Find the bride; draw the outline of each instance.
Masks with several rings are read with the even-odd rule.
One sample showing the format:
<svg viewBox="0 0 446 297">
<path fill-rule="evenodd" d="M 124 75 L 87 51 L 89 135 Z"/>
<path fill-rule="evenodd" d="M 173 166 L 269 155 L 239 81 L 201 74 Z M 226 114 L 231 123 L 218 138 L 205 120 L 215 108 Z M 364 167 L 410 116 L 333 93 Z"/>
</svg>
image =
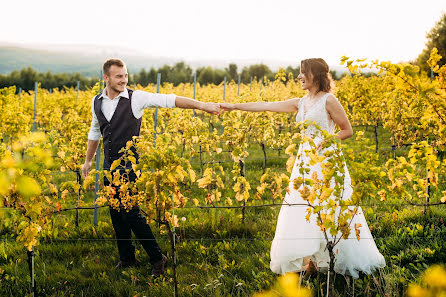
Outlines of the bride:
<svg viewBox="0 0 446 297">
<path fill-rule="evenodd" d="M 306 206 L 286 204 L 302 204 L 307 203 L 300 196 L 299 192 L 293 188 L 293 181 L 299 174 L 298 159 L 297 157 L 290 178 L 290 190 L 285 196 L 278 218 L 275 235 L 271 248 L 271 260 L 270 267 L 273 272 L 280 274 L 305 271 L 327 269 L 330 261 L 328 252 L 326 248 L 326 240 L 313 215 L 308 222 L 306 218 Z M 297 122 L 308 120 L 313 121 L 323 129 L 334 135 L 336 124 L 340 129 L 335 138 L 342 140 L 352 137 L 353 133 L 351 125 L 342 106 L 336 97 L 331 92 L 333 83 L 327 63 L 321 58 L 301 60 L 301 72 L 298 77 L 303 88 L 308 93 L 302 98 L 294 98 L 284 101 L 239 103 L 235 104 L 221 103 L 220 108 L 224 111 L 240 110 L 258 112 L 262 111 L 281 112 L 297 112 L 296 118 Z M 378 250 L 370 232 L 362 211 L 359 206 L 357 214 L 353 217 L 352 224 L 358 224 L 360 232 L 360 240 L 356 239 L 355 232 L 351 232 L 349 239 L 341 240 L 334 248 L 336 259 L 334 268 L 335 272 L 357 278 L 360 272 L 370 274 L 377 268 L 385 267 L 385 259 Z M 343 199 L 350 199 L 353 192 L 350 176 L 347 168 L 344 163 L 345 176 L 344 181 L 345 190 Z M 322 170 L 320 164 L 310 165 L 307 160 L 306 167 L 322 176 Z M 317 146 L 318 153 L 322 150 L 323 139 L 317 135 L 313 139 Z M 299 149 L 300 153 L 305 144 L 301 144 Z"/>
</svg>

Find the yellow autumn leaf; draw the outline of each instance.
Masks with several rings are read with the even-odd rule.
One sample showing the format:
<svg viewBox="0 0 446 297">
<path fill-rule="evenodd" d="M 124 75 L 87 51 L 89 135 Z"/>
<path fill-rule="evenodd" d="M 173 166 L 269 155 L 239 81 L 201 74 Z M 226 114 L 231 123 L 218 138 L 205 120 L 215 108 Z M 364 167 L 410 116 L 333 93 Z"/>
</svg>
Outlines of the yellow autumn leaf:
<svg viewBox="0 0 446 297">
<path fill-rule="evenodd" d="M 226 196 L 225 202 L 227 205 L 232 206 L 233 203 L 231 198 L 227 197 Z"/>
<path fill-rule="evenodd" d="M 58 151 L 57 155 L 62 159 L 64 159 L 65 155 L 65 152 L 63 151 Z"/>
<path fill-rule="evenodd" d="M 296 157 L 295 156 L 291 156 L 287 161 L 286 164 L 286 168 L 288 172 L 292 172 L 292 169 L 295 162 Z"/>
<path fill-rule="evenodd" d="M 69 193 L 69 192 L 66 188 L 63 192 L 62 190 L 61 197 L 64 201 L 65 200 Z"/>
<path fill-rule="evenodd" d="M 359 223 L 355 223 L 354 227 L 355 229 L 356 236 L 358 241 L 360 240 L 360 227 L 363 226 Z"/>
<path fill-rule="evenodd" d="M 176 177 L 171 173 L 168 173 L 167 175 L 167 179 L 172 183 L 176 183 L 177 181 Z"/>
<path fill-rule="evenodd" d="M 17 189 L 20 194 L 25 197 L 29 197 L 39 195 L 41 192 L 41 188 L 40 186 L 33 178 L 25 176 L 21 176 L 16 180 Z"/>
<path fill-rule="evenodd" d="M 0 195 L 6 195 L 8 191 L 10 186 L 10 182 L 8 177 L 4 172 L 0 172 Z"/>
<path fill-rule="evenodd" d="M 317 153 L 315 155 L 312 151 L 308 152 L 308 156 L 310 159 L 310 165 L 314 165 L 321 162 L 323 159 L 323 157 L 319 157 Z"/>
<path fill-rule="evenodd" d="M 189 169 L 189 174 L 191 181 L 191 182 L 195 182 L 196 178 L 196 174 L 194 170 L 193 169 Z"/>
<path fill-rule="evenodd" d="M 308 297 L 312 297 L 311 291 L 303 286 L 302 287 L 298 286 L 299 282 L 299 277 L 294 273 L 287 273 L 287 274 L 280 276 L 275 286 L 271 290 L 254 294 L 254 297 L 272 297 L 279 296 Z"/>
<path fill-rule="evenodd" d="M 120 165 L 121 161 L 122 160 L 118 159 L 114 161 L 113 161 L 110 167 L 110 171 L 113 171 L 114 170 Z"/>
<path fill-rule="evenodd" d="M 208 186 L 212 181 L 212 177 L 210 176 L 204 176 L 204 177 L 198 180 L 197 179 L 198 187 L 200 188 L 204 188 Z"/>
<path fill-rule="evenodd" d="M 181 181 L 183 181 L 185 177 L 185 173 L 186 174 L 182 166 L 180 165 L 179 164 L 176 168 L 176 174 L 177 178 Z"/>
<path fill-rule="evenodd" d="M 295 190 L 298 190 L 300 188 L 304 181 L 302 177 L 298 177 L 294 179 L 293 182 L 293 186 Z"/>
<path fill-rule="evenodd" d="M 287 155 L 291 155 L 294 154 L 295 148 L 296 148 L 296 144 L 292 143 L 294 144 L 289 145 L 286 149 L 285 152 Z"/>
</svg>

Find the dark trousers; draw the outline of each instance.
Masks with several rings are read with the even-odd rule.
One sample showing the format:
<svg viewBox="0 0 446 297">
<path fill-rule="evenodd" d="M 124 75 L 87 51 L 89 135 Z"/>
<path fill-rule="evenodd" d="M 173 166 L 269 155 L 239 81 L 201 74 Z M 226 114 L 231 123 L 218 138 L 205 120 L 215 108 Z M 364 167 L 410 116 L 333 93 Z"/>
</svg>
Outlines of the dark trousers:
<svg viewBox="0 0 446 297">
<path fill-rule="evenodd" d="M 128 211 L 122 207 L 119 210 L 109 207 L 110 214 L 112 222 L 116 235 L 119 255 L 121 261 L 131 262 L 135 261 L 135 249 L 131 239 L 131 232 L 132 230 L 149 256 L 151 265 L 162 259 L 162 252 L 146 219 L 140 212 L 138 207 L 128 210 Z M 136 181 L 136 176 L 131 170 L 129 177 L 131 181 Z M 104 176 L 104 185 L 106 186 L 110 185 L 110 182 Z M 119 200 L 119 187 L 117 186 L 115 198 Z"/>
</svg>

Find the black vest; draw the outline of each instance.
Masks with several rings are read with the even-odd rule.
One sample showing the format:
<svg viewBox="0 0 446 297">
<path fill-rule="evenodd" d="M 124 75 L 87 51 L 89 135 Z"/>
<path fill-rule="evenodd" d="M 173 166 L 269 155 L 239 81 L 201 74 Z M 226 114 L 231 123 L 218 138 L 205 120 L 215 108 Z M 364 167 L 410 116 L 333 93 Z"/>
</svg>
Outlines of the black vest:
<svg viewBox="0 0 446 297">
<path fill-rule="evenodd" d="M 100 130 L 103 137 L 104 157 L 104 169 L 109 169 L 113 161 L 119 159 L 123 154 L 118 152 L 124 147 L 128 141 L 132 141 L 134 136 L 139 136 L 142 118 L 138 119 L 134 116 L 131 106 L 132 96 L 133 91 L 128 88 L 129 99 L 121 97 L 114 113 L 109 123 L 101 110 L 102 94 L 97 95 L 94 100 L 94 110 L 100 126 Z M 132 151 L 134 152 L 136 160 L 138 160 L 138 156 L 134 147 L 132 147 Z M 127 168 L 130 164 L 130 161 L 127 165 Z M 125 165 L 124 161 L 121 166 Z"/>
</svg>

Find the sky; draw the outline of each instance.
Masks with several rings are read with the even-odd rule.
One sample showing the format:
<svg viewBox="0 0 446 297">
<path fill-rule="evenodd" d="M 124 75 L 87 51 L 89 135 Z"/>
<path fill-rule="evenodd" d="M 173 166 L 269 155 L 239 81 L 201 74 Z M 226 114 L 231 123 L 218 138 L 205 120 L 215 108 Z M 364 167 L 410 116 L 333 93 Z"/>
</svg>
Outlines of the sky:
<svg viewBox="0 0 446 297">
<path fill-rule="evenodd" d="M 372 0 L 315 0 L 307 1 L 277 0 L 271 1 L 255 0 L 227 0 L 223 1 L 203 0 L 166 0 L 150 1 L 124 0 L 116 1 L 82 0 L 72 1 L 68 0 L 10 1 L 2 0 L 2 16 L 0 20 L 0 42 L 27 44 L 101 45 L 112 48 L 117 46 L 137 50 L 149 55 L 170 57 L 183 60 L 212 59 L 232 59 L 297 61 L 312 57 L 323 57 L 330 65 L 339 65 L 340 58 L 344 55 L 354 58 L 369 58 L 396 62 L 414 60 L 424 47 L 427 33 L 446 11 L 446 1 L 442 0 Z"/>
</svg>

